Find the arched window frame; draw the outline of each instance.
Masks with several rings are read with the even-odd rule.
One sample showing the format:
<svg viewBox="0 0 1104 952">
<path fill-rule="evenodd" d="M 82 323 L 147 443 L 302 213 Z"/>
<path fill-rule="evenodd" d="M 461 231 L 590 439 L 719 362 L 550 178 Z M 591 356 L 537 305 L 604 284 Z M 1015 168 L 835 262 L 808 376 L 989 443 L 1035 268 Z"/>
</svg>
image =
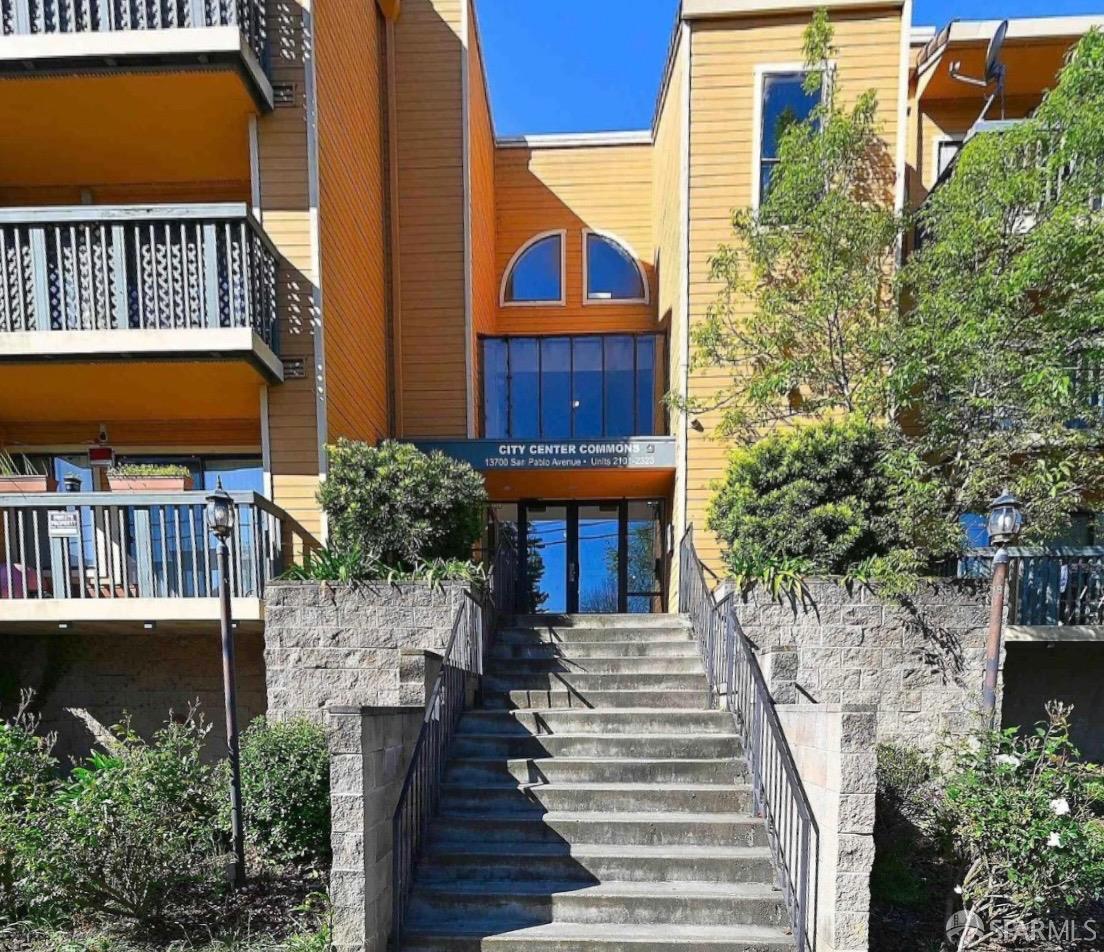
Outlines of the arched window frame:
<svg viewBox="0 0 1104 952">
<path fill-rule="evenodd" d="M 513 254 L 503 272 L 500 284 L 499 303 L 503 308 L 522 307 L 553 307 L 566 305 L 567 283 L 566 265 L 567 251 L 567 231 L 563 229 L 554 229 L 535 234 L 524 242 Z M 538 301 L 508 301 L 505 296 L 509 279 L 515 266 L 529 249 L 541 241 L 558 235 L 560 242 L 560 296 L 558 300 Z"/>
<path fill-rule="evenodd" d="M 611 232 L 588 228 L 582 230 L 582 297 L 584 306 L 646 305 L 650 303 L 650 287 L 647 275 L 633 247 L 625 240 Z M 617 245 L 629 256 L 639 275 L 644 293 L 642 298 L 618 299 L 590 298 L 589 293 L 588 254 L 588 238 L 592 235 L 607 240 Z"/>
</svg>

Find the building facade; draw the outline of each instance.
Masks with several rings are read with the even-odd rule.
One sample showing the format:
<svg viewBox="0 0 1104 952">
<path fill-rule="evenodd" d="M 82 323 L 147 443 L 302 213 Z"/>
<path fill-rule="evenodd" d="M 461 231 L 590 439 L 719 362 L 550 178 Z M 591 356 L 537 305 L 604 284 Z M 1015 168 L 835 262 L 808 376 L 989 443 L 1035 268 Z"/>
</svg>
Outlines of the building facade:
<svg viewBox="0 0 1104 952">
<path fill-rule="evenodd" d="M 728 448 L 713 436 L 715 418 L 673 410 L 664 395 L 703 396 L 717 387 L 720 372 L 694 366 L 689 335 L 716 295 L 708 259 L 729 236 L 732 209 L 755 206 L 775 158 L 773 125 L 782 111 L 811 107 L 801 89 L 802 34 L 814 6 L 797 0 L 682 0 L 651 126 L 642 131 L 501 138 L 495 131 L 474 5 L 468 0 L 175 0 L 167 6 L 136 0 L 4 0 L 0 17 L 0 112 L 9 145 L 0 152 L 0 450 L 0 662 L 2 697 L 27 687 L 66 698 L 101 726 L 129 706 L 135 684 L 159 718 L 170 701 L 218 696 L 216 576 L 201 498 L 221 480 L 239 507 L 232 574 L 246 672 L 263 677 L 259 637 L 265 584 L 299 551 L 326 538 L 315 492 L 326 471 L 325 445 L 341 437 L 370 441 L 392 437 L 467 459 L 484 472 L 492 504 L 487 535 L 516 535 L 527 611 L 665 611 L 678 589 L 676 545 L 689 525 L 701 525 Z M 911 0 L 826 0 L 838 50 L 832 73 L 846 103 L 871 87 L 878 93 L 880 131 L 893 168 L 886 204 L 921 202 L 980 117 L 984 95 L 950 72 L 979 73 L 995 23 L 956 21 L 939 31 L 912 27 Z M 984 118 L 1025 116 L 1053 81 L 1068 48 L 1101 16 L 1011 21 L 1005 49 L 1006 100 Z M 719 570 L 717 543 L 699 531 L 698 551 Z M 263 684 L 244 703 L 263 710 Z"/>
</svg>

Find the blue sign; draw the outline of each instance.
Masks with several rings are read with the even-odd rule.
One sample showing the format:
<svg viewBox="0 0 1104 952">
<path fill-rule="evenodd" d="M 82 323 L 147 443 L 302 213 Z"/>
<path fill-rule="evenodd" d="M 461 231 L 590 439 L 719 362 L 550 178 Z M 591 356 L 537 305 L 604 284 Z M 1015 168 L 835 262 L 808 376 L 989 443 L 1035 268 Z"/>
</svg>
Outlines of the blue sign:
<svg viewBox="0 0 1104 952">
<path fill-rule="evenodd" d="M 473 439 L 412 441 L 423 452 L 439 451 L 453 458 L 465 461 L 480 471 L 506 470 L 587 469 L 675 469 L 675 437 L 662 436 L 562 441 L 526 441 Z"/>
</svg>

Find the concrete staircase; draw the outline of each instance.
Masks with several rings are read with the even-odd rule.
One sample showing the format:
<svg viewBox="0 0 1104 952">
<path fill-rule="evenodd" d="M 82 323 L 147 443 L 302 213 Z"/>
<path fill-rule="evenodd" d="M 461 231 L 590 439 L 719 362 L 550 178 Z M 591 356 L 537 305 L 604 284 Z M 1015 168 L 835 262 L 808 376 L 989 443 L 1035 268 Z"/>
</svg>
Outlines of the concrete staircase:
<svg viewBox="0 0 1104 952">
<path fill-rule="evenodd" d="M 482 706 L 465 714 L 453 743 L 441 805 L 416 873 L 404 944 L 406 952 L 616 952 L 771 952 L 794 949 L 762 822 L 753 816 L 740 746 L 729 714 L 708 709 L 706 681 L 688 623 L 677 616 L 623 616 L 518 617 L 498 633 L 484 684 Z"/>
</svg>

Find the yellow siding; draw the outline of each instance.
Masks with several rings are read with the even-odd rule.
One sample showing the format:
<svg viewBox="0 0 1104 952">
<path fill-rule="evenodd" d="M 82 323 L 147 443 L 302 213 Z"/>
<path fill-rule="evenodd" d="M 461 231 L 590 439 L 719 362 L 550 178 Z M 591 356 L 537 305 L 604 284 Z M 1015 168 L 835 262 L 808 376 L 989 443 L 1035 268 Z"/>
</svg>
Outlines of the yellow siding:
<svg viewBox="0 0 1104 952">
<path fill-rule="evenodd" d="M 328 440 L 344 437 L 374 441 L 388 434 L 390 413 L 389 320 L 386 198 L 384 45 L 382 17 L 375 4 L 354 0 L 322 0 L 315 18 L 317 82 L 321 265 L 324 294 Z"/>
<path fill-rule="evenodd" d="M 250 190 L 248 178 L 240 180 L 224 180 L 171 183 L 157 182 L 140 182 L 125 184 L 91 184 L 64 186 L 0 186 L 0 206 L 52 205 L 81 205 L 86 194 L 96 204 L 192 203 L 211 202 L 244 202 L 249 200 Z"/>
<path fill-rule="evenodd" d="M 467 406 L 465 327 L 463 116 L 461 89 L 463 54 L 461 39 L 463 0 L 404 0 L 395 28 L 398 194 L 396 205 L 400 236 L 400 309 L 399 347 L 403 436 L 465 436 L 467 431 Z"/>
<path fill-rule="evenodd" d="M 691 50 L 690 211 L 690 321 L 700 321 L 719 290 L 709 278 L 709 258 L 721 243 L 731 240 L 730 216 L 733 209 L 750 206 L 752 161 L 755 67 L 760 64 L 800 62 L 807 16 L 782 16 L 725 20 L 693 25 Z M 898 90 L 900 79 L 900 10 L 832 13 L 838 51 L 836 80 L 845 105 L 869 87 L 877 90 L 879 113 L 888 156 L 895 155 Z M 717 542 L 703 527 L 714 482 L 723 474 L 727 449 L 711 436 L 717 421 L 715 413 L 701 416 L 704 432 L 689 430 L 687 504 L 687 519 L 696 525 L 698 551 L 716 568 L 720 562 Z M 691 396 L 709 396 L 729 379 L 726 370 L 695 370 L 690 381 Z"/>
<path fill-rule="evenodd" d="M 497 267 L 498 283 L 515 251 L 538 232 L 566 229 L 566 306 L 498 307 L 497 331 L 504 334 L 586 332 L 629 329 L 654 330 L 656 321 L 653 251 L 652 182 L 652 147 L 648 144 L 562 148 L 499 148 L 496 152 L 495 180 L 497 204 Z M 637 255 L 651 286 L 651 303 L 642 306 L 608 303 L 583 304 L 582 256 L 584 228 L 611 232 L 628 244 Z"/>
</svg>

